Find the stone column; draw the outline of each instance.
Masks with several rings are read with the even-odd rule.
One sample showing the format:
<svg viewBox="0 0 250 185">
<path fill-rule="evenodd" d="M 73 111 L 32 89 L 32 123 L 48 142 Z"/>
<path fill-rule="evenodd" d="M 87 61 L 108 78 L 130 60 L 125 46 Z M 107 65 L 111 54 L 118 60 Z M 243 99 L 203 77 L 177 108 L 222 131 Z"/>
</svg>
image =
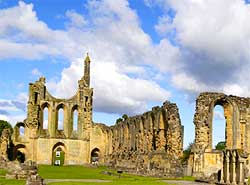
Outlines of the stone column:
<svg viewBox="0 0 250 185">
<path fill-rule="evenodd" d="M 72 120 L 73 120 L 71 112 L 69 108 L 70 107 L 65 107 L 64 110 L 64 118 L 63 123 L 64 121 L 63 126 L 63 130 L 66 137 L 69 138 L 71 134 L 72 130 L 73 123 Z"/>
<path fill-rule="evenodd" d="M 49 124 L 49 131 L 50 137 L 53 137 L 51 138 L 55 137 L 56 133 L 57 126 L 56 126 L 58 119 L 56 110 L 53 106 L 49 112 L 50 116 L 51 120 L 50 118 L 51 122 Z"/>
<path fill-rule="evenodd" d="M 220 183 L 224 183 L 224 168 L 225 160 L 224 160 L 226 156 L 224 152 L 222 153 L 223 161 L 222 159 L 223 163 L 221 171 L 221 176 Z"/>
<path fill-rule="evenodd" d="M 224 183 L 224 167 L 222 167 L 221 172 L 221 176 L 220 183 Z"/>
<path fill-rule="evenodd" d="M 241 145 L 242 143 L 241 150 L 242 148 L 245 152 L 246 148 L 246 139 L 245 136 L 246 138 L 245 134 L 246 130 L 245 132 L 246 126 L 246 121 L 245 120 L 241 120 L 240 122 L 241 130 Z"/>
<path fill-rule="evenodd" d="M 236 184 L 236 151 L 232 151 L 232 184 Z"/>
<path fill-rule="evenodd" d="M 230 151 L 226 151 L 225 155 L 226 154 L 225 158 L 226 156 L 226 184 L 230 184 L 230 170 L 229 172 L 230 169 L 230 165 L 229 167 L 230 163 L 229 164 L 230 160 L 229 162 L 230 155 Z"/>
<path fill-rule="evenodd" d="M 239 159 L 239 175 L 238 173 L 239 177 L 239 185 L 243 185 L 244 183 L 243 175 L 244 177 L 243 168 L 243 161 Z"/>
</svg>

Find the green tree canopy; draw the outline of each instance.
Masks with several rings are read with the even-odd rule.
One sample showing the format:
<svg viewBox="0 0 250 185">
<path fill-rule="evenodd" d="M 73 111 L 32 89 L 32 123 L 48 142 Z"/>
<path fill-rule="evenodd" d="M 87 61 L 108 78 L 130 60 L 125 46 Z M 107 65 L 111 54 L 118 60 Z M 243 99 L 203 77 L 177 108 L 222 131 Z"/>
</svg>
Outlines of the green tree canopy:
<svg viewBox="0 0 250 185">
<path fill-rule="evenodd" d="M 192 146 L 194 145 L 194 142 L 192 142 L 188 144 L 187 148 L 183 151 L 182 162 L 182 163 L 186 164 L 184 163 L 187 163 L 188 160 L 191 153 Z"/>
<path fill-rule="evenodd" d="M 122 117 L 124 121 L 128 119 L 128 115 L 127 114 L 123 114 Z"/>
<path fill-rule="evenodd" d="M 10 123 L 4 120 L 0 120 L 0 137 L 2 135 L 2 131 L 5 129 L 10 129 L 12 134 L 13 130 L 12 127 Z"/>
<path fill-rule="evenodd" d="M 116 121 L 116 124 L 118 124 L 118 123 L 123 121 L 123 119 L 122 118 L 118 118 Z"/>
<path fill-rule="evenodd" d="M 225 141 L 222 141 L 218 142 L 215 148 L 217 150 L 224 150 L 226 146 L 226 142 Z"/>
</svg>

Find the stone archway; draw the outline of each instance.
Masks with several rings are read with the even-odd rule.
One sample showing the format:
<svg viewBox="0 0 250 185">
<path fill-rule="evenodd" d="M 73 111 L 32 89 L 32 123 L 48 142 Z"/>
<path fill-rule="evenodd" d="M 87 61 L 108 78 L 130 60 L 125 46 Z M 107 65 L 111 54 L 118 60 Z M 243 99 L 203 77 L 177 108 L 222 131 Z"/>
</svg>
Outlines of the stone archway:
<svg viewBox="0 0 250 185">
<path fill-rule="evenodd" d="M 19 145 L 14 146 L 14 149 L 13 158 L 21 163 L 24 163 L 27 157 L 26 154 L 27 154 L 26 150 L 26 146 L 22 144 L 17 144 Z"/>
<path fill-rule="evenodd" d="M 209 113 L 208 117 L 209 115 L 209 144 L 207 149 L 210 150 L 214 149 L 213 148 L 212 146 L 213 140 L 213 131 L 214 133 L 213 126 L 213 118 L 214 114 L 213 114 L 215 106 L 219 105 L 220 106 L 224 109 L 224 115 L 226 123 L 225 124 L 225 131 L 224 129 L 225 134 L 225 138 L 226 148 L 229 149 L 236 148 L 236 136 L 237 132 L 238 131 L 234 132 L 237 128 L 235 127 L 237 126 L 235 122 L 234 121 L 234 113 L 235 109 L 231 100 L 226 97 L 217 97 L 211 104 Z M 224 130 L 220 131 L 223 132 L 223 131 Z"/>
<path fill-rule="evenodd" d="M 226 120 L 226 148 L 231 149 L 240 149 L 239 120 L 239 113 L 237 105 L 234 101 L 227 96 L 221 93 L 201 93 L 199 97 L 197 98 L 196 103 L 196 112 L 194 117 L 195 131 L 195 145 L 196 149 L 200 152 L 208 151 L 212 152 L 212 142 L 213 114 L 213 110 L 216 105 L 220 105 L 224 108 L 224 112 Z"/>
<path fill-rule="evenodd" d="M 90 160 L 92 164 L 98 164 L 98 163 L 100 160 L 100 152 L 99 148 L 94 148 L 91 152 L 91 160 Z"/>
<path fill-rule="evenodd" d="M 59 142 L 55 144 L 52 149 L 52 165 L 59 166 L 63 166 L 65 161 L 65 153 L 66 155 L 65 149 L 66 151 L 64 143 L 60 142 Z"/>
<path fill-rule="evenodd" d="M 195 131 L 195 141 L 194 145 L 192 149 L 192 154 L 190 159 L 193 172 L 192 176 L 201 177 L 209 177 L 213 174 L 218 172 L 223 166 L 223 152 L 221 151 L 213 150 L 212 144 L 213 138 L 213 113 L 215 105 L 219 105 L 223 107 L 226 123 L 224 132 L 225 132 L 226 149 L 243 149 L 241 145 L 243 136 L 241 136 L 242 131 L 241 130 L 240 124 L 238 104 L 238 100 L 231 96 L 228 96 L 222 93 L 210 93 L 201 93 L 196 102 L 196 112 L 194 117 Z"/>
</svg>

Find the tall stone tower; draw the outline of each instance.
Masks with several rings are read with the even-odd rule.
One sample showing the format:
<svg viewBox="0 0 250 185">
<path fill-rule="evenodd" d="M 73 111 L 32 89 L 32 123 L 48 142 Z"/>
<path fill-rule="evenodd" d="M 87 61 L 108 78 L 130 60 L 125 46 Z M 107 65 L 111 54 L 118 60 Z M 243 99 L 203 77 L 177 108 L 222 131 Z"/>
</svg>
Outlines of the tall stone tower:
<svg viewBox="0 0 250 185">
<path fill-rule="evenodd" d="M 79 107 L 81 107 L 80 111 L 79 112 L 79 118 L 82 120 L 78 120 L 82 123 L 84 123 L 81 128 L 82 133 L 79 133 L 83 139 L 88 140 L 89 140 L 89 133 L 87 130 L 91 127 L 92 123 L 92 104 L 93 90 L 94 89 L 90 88 L 90 63 L 91 61 L 89 56 L 88 53 L 84 61 L 84 75 L 78 83 L 79 85 L 78 95 L 79 103 Z"/>
<path fill-rule="evenodd" d="M 91 61 L 88 54 L 87 55 L 86 59 L 85 57 L 84 66 L 84 79 L 86 83 L 86 86 L 89 87 L 90 85 L 90 63 Z"/>
</svg>

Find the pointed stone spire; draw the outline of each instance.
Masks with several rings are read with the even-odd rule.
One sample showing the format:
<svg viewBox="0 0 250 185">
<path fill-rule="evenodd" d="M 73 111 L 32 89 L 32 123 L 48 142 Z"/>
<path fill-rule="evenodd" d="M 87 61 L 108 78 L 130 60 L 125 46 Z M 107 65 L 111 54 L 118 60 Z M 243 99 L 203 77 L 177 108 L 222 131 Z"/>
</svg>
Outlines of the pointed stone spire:
<svg viewBox="0 0 250 185">
<path fill-rule="evenodd" d="M 87 52 L 87 55 L 84 62 L 84 79 L 86 83 L 86 84 L 89 88 L 90 84 L 90 63 L 91 61 L 89 56 Z"/>
</svg>

